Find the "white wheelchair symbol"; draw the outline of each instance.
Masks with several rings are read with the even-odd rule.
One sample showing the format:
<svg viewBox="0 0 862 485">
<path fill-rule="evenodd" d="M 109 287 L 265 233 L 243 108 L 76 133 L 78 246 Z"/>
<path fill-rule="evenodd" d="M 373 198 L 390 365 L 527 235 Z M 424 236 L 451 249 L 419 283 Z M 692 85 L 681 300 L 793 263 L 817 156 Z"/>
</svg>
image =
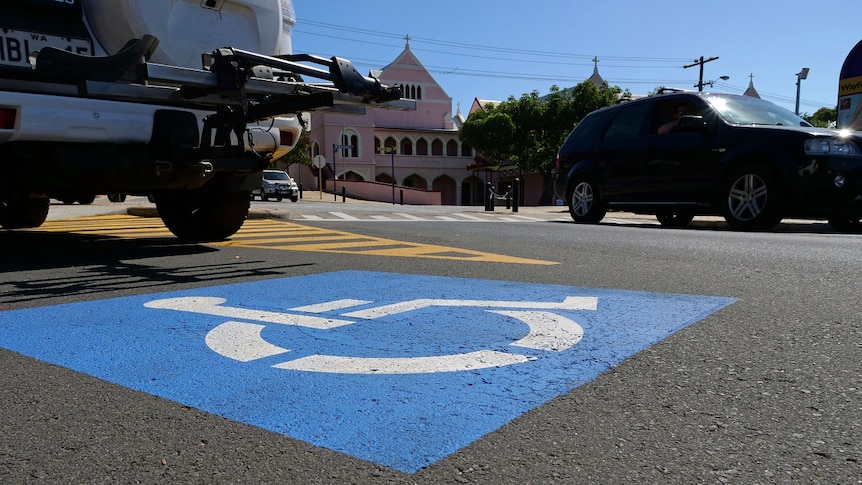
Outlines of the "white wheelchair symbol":
<svg viewBox="0 0 862 485">
<path fill-rule="evenodd" d="M 526 336 L 511 343 L 510 346 L 530 349 L 561 352 L 574 346 L 583 338 L 584 330 L 579 324 L 550 310 L 597 310 L 597 298 L 569 296 L 561 302 L 526 302 L 446 299 L 417 299 L 339 314 L 347 320 L 311 315 L 344 310 L 374 302 L 362 300 L 344 299 L 288 309 L 293 313 L 281 313 L 225 306 L 226 299 L 215 297 L 186 297 L 155 300 L 143 304 L 148 308 L 180 311 L 231 318 L 213 329 L 204 337 L 207 346 L 220 355 L 241 362 L 248 362 L 290 352 L 290 350 L 267 342 L 261 335 L 266 323 L 297 326 L 325 330 L 358 323 L 357 319 L 370 320 L 430 307 L 466 307 L 483 308 L 488 312 L 514 318 L 526 324 L 530 330 Z M 274 368 L 312 372 L 354 374 L 414 374 L 465 371 L 523 363 L 534 359 L 521 354 L 491 350 L 480 350 L 458 354 L 416 357 L 377 358 L 314 354 L 274 365 Z"/>
</svg>

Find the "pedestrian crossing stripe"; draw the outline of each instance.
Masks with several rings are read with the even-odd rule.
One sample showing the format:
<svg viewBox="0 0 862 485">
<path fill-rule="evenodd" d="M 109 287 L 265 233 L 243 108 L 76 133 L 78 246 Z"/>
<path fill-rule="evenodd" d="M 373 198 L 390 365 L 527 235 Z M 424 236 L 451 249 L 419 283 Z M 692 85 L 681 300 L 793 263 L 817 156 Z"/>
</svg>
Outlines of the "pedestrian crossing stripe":
<svg viewBox="0 0 862 485">
<path fill-rule="evenodd" d="M 215 246 L 363 255 L 466 261 L 542 265 L 554 265 L 558 262 L 523 258 L 459 248 L 401 241 L 309 226 L 271 219 L 252 219 L 246 221 L 242 228 L 228 240 L 211 244 Z M 147 218 L 124 215 L 110 215 L 48 221 L 35 231 L 62 233 L 70 233 L 131 239 L 174 237 L 158 218 Z"/>
</svg>

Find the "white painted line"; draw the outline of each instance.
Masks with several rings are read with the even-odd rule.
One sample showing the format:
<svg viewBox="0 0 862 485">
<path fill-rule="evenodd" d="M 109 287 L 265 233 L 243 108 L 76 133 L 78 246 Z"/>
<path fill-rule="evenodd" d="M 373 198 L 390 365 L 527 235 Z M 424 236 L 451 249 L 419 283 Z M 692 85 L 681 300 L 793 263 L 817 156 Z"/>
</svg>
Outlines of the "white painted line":
<svg viewBox="0 0 862 485">
<path fill-rule="evenodd" d="M 453 216 L 461 217 L 462 218 L 473 221 L 482 222 L 490 222 L 490 220 L 486 218 L 483 218 L 468 214 L 458 213 L 454 213 Z"/>
<path fill-rule="evenodd" d="M 565 298 L 563 302 L 505 301 L 470 300 L 426 299 L 416 299 L 343 314 L 343 317 L 373 319 L 425 308 L 437 306 L 460 307 L 528 309 L 551 310 L 555 309 L 574 310 L 597 310 L 597 297 L 586 297 L 570 296 Z"/>
<path fill-rule="evenodd" d="M 208 347 L 220 355 L 242 362 L 247 362 L 288 352 L 289 350 L 269 343 L 261 337 L 261 332 L 266 326 L 240 322 L 228 321 L 211 330 L 205 337 L 205 342 Z"/>
<path fill-rule="evenodd" d="M 565 350 L 577 344 L 584 337 L 584 330 L 579 324 L 569 319 L 554 313 L 538 311 L 523 311 L 487 310 L 490 312 L 515 318 L 527 324 L 530 329 L 528 335 L 510 345 L 540 350 L 555 351 Z"/>
<path fill-rule="evenodd" d="M 371 303 L 371 301 L 352 299 L 343 299 L 324 303 L 302 306 L 289 309 L 292 311 L 298 311 L 312 313 L 323 313 L 329 311 L 339 310 L 355 306 Z"/>
<path fill-rule="evenodd" d="M 521 219 L 528 222 L 543 222 L 546 220 L 537 218 L 519 215 L 512 215 L 511 218 L 514 218 Z"/>
<path fill-rule="evenodd" d="M 486 350 L 461 354 L 407 358 L 382 358 L 354 357 L 323 355 L 313 355 L 275 365 L 273 367 L 283 369 L 316 372 L 350 374 L 410 374 L 465 371 L 495 367 L 527 362 L 530 358 L 522 355 Z"/>
<path fill-rule="evenodd" d="M 358 218 L 342 212 L 330 212 L 330 214 L 339 218 L 340 219 L 350 221 L 359 221 L 360 219 Z"/>
<path fill-rule="evenodd" d="M 147 302 L 143 305 L 148 308 L 173 310 L 247 320 L 298 326 L 319 329 L 329 329 L 355 323 L 351 321 L 312 316 L 280 313 L 251 309 L 220 306 L 227 299 L 215 297 L 178 297 Z"/>
<path fill-rule="evenodd" d="M 406 213 L 396 213 L 396 215 L 403 217 L 410 220 L 417 221 L 427 221 L 427 219 L 410 214 Z"/>
</svg>

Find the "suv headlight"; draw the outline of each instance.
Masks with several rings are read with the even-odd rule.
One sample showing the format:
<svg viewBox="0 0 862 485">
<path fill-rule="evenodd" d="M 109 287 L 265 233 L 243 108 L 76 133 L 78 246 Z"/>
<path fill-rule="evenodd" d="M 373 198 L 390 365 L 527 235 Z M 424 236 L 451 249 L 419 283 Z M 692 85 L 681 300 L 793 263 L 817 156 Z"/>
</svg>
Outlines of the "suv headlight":
<svg viewBox="0 0 862 485">
<path fill-rule="evenodd" d="M 806 155 L 822 155 L 845 156 L 859 156 L 862 152 L 857 145 L 853 141 L 836 138 L 826 139 L 828 138 L 813 138 L 805 141 L 805 151 Z"/>
</svg>

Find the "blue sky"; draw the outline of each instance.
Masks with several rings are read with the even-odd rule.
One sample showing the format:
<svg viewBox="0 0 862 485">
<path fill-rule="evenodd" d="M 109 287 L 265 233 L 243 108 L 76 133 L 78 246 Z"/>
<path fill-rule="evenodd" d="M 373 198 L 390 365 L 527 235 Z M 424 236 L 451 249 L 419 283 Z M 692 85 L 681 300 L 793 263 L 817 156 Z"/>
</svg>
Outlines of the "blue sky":
<svg viewBox="0 0 862 485">
<path fill-rule="evenodd" d="M 543 0 L 520 2 L 509 0 L 359 1 L 351 0 L 293 0 L 298 22 L 293 33 L 293 52 L 349 58 L 362 73 L 385 66 L 404 50 L 406 34 L 411 37 L 410 48 L 453 100 L 453 112 L 459 102 L 465 116 L 474 98 L 500 100 L 536 90 L 545 95 L 551 86 L 570 87 L 591 76 L 596 56 L 600 75 L 611 84 L 641 95 L 661 85 L 694 89 L 699 77 L 698 67 L 682 68 L 699 58 L 719 57 L 704 65 L 704 81 L 716 80 L 712 91 L 741 93 L 748 87 L 750 74 L 761 97 L 794 111 L 797 75 L 804 66 L 810 68 L 809 77 L 801 82 L 800 112 L 812 113 L 822 106 L 835 107 L 840 69 L 847 54 L 862 38 L 862 3 L 858 0 L 726 0 L 719 2 L 664 0 L 657 2 L 621 1 Z"/>
</svg>

